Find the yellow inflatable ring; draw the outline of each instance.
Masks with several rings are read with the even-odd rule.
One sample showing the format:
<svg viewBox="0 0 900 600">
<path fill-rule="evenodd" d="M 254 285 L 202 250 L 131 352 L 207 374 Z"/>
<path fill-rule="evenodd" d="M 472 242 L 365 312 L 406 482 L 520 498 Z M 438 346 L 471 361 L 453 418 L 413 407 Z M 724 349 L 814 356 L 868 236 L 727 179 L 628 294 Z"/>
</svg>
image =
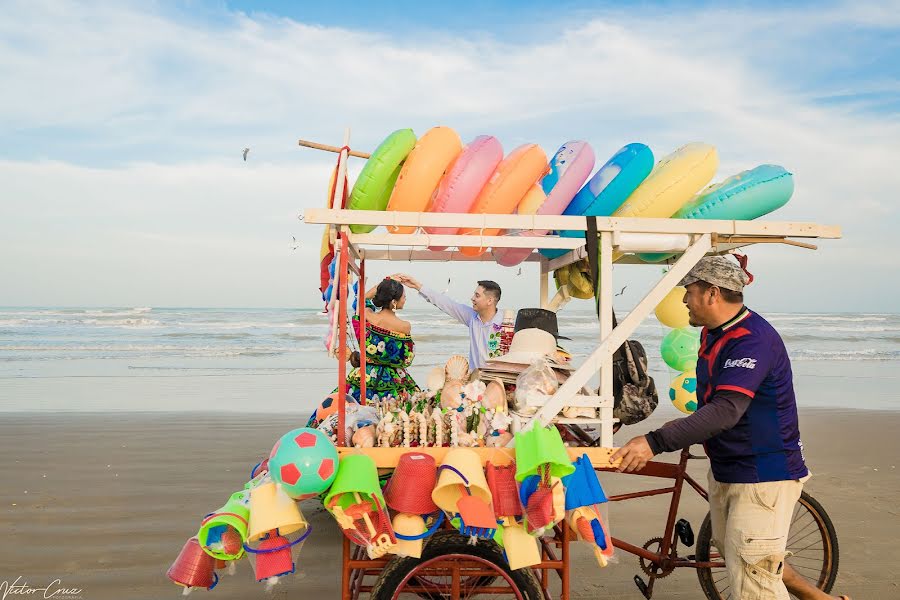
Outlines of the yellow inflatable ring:
<svg viewBox="0 0 900 600">
<path fill-rule="evenodd" d="M 354 185 L 346 207 L 351 210 L 372 210 L 381 211 L 385 210 L 404 161 L 416 144 L 416 136 L 411 129 L 401 129 L 390 134 L 376 149 L 367 161 Z M 352 233 L 368 233 L 376 228 L 371 225 L 349 225 Z"/>
<path fill-rule="evenodd" d="M 717 152 L 713 146 L 701 143 L 689 143 L 660 160 L 647 177 L 613 214 L 614 217 L 632 217 L 669 218 L 687 203 L 692 197 L 712 180 L 719 165 Z"/>
<path fill-rule="evenodd" d="M 491 178 L 479 194 L 469 212 L 473 214 L 509 214 L 514 212 L 520 203 L 534 186 L 549 170 L 547 158 L 543 150 L 536 144 L 526 144 L 515 149 L 502 161 Z M 499 234 L 501 228 L 467 229 L 460 230 L 460 235 L 482 236 L 494 236 Z M 460 248 L 461 253 L 470 256 L 477 256 L 484 252 L 485 248 L 477 247 Z"/>
<path fill-rule="evenodd" d="M 462 143 L 458 134 L 449 127 L 439 126 L 431 129 L 420 138 L 408 156 L 400 172 L 387 206 L 387 211 L 414 212 L 423 212 L 429 209 L 432 197 L 443 175 L 462 150 Z M 410 226 L 388 226 L 387 230 L 392 233 L 413 233 L 417 228 Z"/>
</svg>

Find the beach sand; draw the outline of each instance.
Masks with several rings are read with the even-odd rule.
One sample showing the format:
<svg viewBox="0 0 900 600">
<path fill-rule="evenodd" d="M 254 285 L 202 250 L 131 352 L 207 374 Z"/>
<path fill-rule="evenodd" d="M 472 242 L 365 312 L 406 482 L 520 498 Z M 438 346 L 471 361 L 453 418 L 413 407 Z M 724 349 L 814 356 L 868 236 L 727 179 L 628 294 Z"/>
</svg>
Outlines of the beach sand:
<svg viewBox="0 0 900 600">
<path fill-rule="evenodd" d="M 267 453 L 278 436 L 299 424 L 300 419 L 253 415 L 165 414 L 5 414 L 0 425 L 0 525 L 4 534 L 0 554 L 0 583 L 21 578 L 33 587 L 43 587 L 58 577 L 62 586 L 80 588 L 83 600 L 180 597 L 181 591 L 164 574 L 187 538 L 195 533 L 201 517 L 217 507 L 247 480 L 250 468 Z M 813 477 L 805 489 L 823 503 L 834 522 L 840 539 L 840 571 L 835 590 L 861 598 L 900 598 L 900 588 L 892 575 L 900 526 L 896 499 L 900 493 L 900 435 L 900 412 L 803 410 L 800 429 Z M 273 597 L 339 598 L 340 535 L 331 517 L 313 500 L 303 507 L 315 530 L 300 555 L 302 577 L 291 576 L 274 588 Z M 635 557 L 619 552 L 618 563 L 599 571 L 585 546 L 576 545 L 572 590 L 574 598 L 642 599 L 631 579 L 639 571 Z M 614 504 L 610 510 L 612 534 L 638 545 L 662 533 L 668 496 Z M 265 598 L 264 585 L 254 582 L 248 561 L 242 561 L 234 577 L 226 575 L 213 593 L 216 598 Z M 657 582 L 655 598 L 696 599 L 703 597 L 694 572 L 685 568 Z M 601 479 L 609 493 L 648 488 L 659 481 L 607 473 Z M 689 519 L 697 533 L 705 513 L 703 502 L 691 491 L 686 490 L 679 516 Z M 663 422 L 665 414 L 616 435 L 618 444 Z M 690 471 L 705 482 L 706 462 L 694 461 Z"/>
</svg>

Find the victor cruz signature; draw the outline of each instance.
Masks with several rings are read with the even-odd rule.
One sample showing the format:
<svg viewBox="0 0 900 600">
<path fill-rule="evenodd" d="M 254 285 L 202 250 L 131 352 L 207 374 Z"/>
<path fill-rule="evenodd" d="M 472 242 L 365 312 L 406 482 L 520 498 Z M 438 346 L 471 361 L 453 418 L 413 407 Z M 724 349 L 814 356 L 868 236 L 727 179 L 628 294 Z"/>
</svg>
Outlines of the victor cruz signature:
<svg viewBox="0 0 900 600">
<path fill-rule="evenodd" d="M 37 598 L 61 600 L 76 600 L 81 598 L 82 589 L 71 587 L 64 587 L 60 579 L 55 579 L 44 587 L 37 587 L 29 584 L 23 577 L 19 576 L 12 582 L 5 580 L 0 582 L 0 600 L 7 600 L 8 597 L 19 598 L 17 597 Z"/>
</svg>

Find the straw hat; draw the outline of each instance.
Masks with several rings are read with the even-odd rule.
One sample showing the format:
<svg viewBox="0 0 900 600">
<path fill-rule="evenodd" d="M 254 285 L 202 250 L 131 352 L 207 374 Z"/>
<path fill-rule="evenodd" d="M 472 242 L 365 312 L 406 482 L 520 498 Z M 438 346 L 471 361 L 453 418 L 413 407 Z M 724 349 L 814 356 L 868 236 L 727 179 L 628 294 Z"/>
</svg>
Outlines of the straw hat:
<svg viewBox="0 0 900 600">
<path fill-rule="evenodd" d="M 489 505 L 493 499 L 486 480 L 480 457 L 474 450 L 463 448 L 455 448 L 448 451 L 441 466 L 438 482 L 432 493 L 432 499 L 439 508 L 454 515 L 457 511 L 457 502 L 463 495 L 468 495 L 465 489 L 466 484 L 473 495 L 479 498 Z"/>
<path fill-rule="evenodd" d="M 437 479 L 437 469 L 435 460 L 431 455 L 419 452 L 407 452 L 401 456 L 395 469 L 384 491 L 384 497 L 388 507 L 401 513 L 407 513 L 415 515 L 426 515 L 436 512 L 438 508 L 432 499 L 432 495 Z"/>
<path fill-rule="evenodd" d="M 549 332 L 537 328 L 521 329 L 515 333 L 508 353 L 487 361 L 487 367 L 497 363 L 511 363 L 529 365 L 535 360 L 544 357 L 551 361 L 551 366 L 558 369 L 574 370 L 570 365 L 555 363 L 556 347 L 556 338 Z"/>
<path fill-rule="evenodd" d="M 296 502 L 292 499 L 271 480 L 252 489 L 250 493 L 250 519 L 247 538 L 249 542 L 260 539 L 270 531 L 277 529 L 282 536 L 309 527 Z"/>
</svg>

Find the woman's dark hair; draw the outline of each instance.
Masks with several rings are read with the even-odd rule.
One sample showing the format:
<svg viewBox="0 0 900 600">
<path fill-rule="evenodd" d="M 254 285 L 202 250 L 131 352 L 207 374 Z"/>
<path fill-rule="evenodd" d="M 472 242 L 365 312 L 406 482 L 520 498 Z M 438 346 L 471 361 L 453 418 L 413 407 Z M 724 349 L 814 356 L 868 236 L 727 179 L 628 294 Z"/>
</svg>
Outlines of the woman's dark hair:
<svg viewBox="0 0 900 600">
<path fill-rule="evenodd" d="M 495 303 L 499 303 L 501 296 L 501 289 L 499 285 L 495 282 L 490 280 L 481 280 L 476 283 L 483 288 L 485 292 L 493 296 L 495 300 Z"/>
<path fill-rule="evenodd" d="M 403 295 L 404 289 L 401 283 L 392 279 L 384 279 L 378 286 L 372 302 L 376 307 L 381 308 L 389 307 L 393 301 L 398 301 Z"/>
</svg>

